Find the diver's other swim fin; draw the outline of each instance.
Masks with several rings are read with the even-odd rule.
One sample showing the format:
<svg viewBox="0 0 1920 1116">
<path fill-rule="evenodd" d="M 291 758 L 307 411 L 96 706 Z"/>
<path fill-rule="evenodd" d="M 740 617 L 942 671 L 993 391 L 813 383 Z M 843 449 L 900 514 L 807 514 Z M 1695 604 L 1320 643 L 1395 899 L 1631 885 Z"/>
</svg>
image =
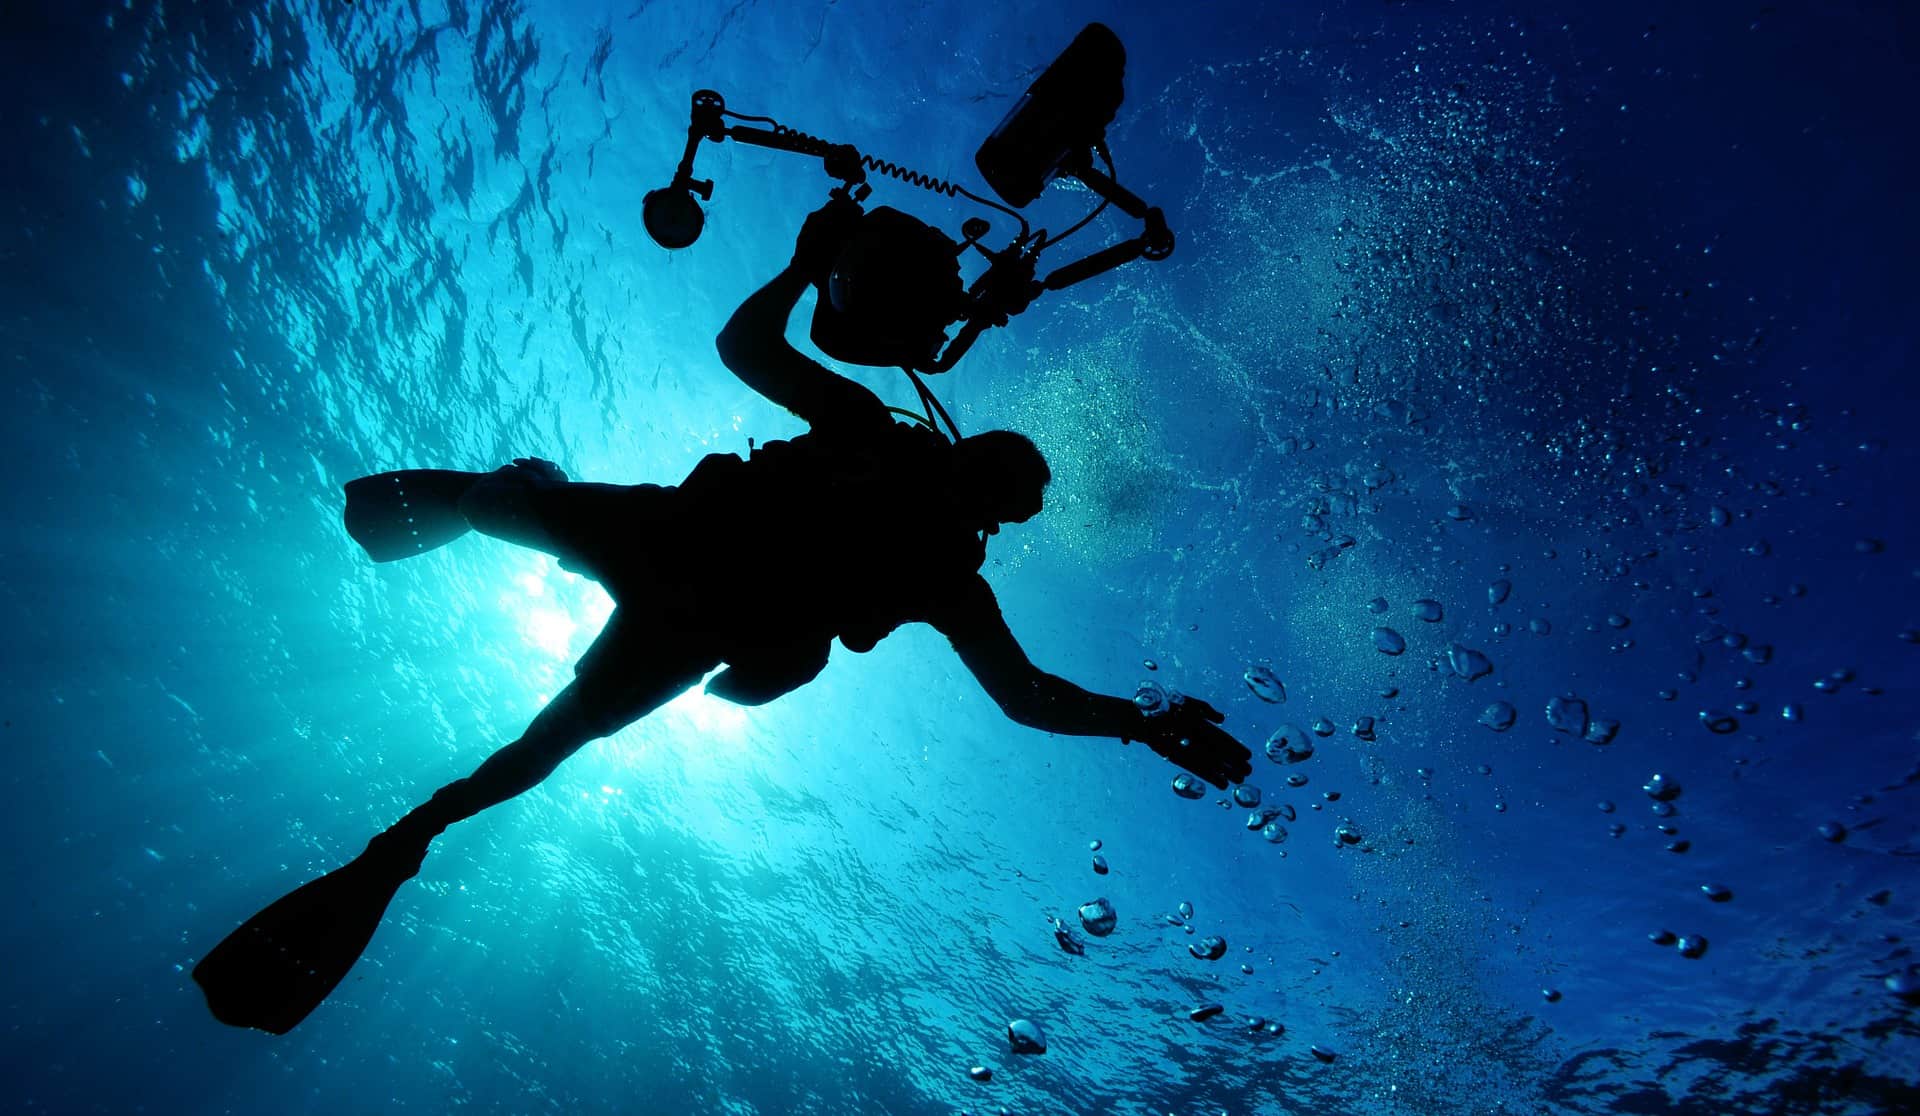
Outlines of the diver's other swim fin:
<svg viewBox="0 0 1920 1116">
<path fill-rule="evenodd" d="M 331 992 L 362 955 L 400 884 L 417 872 L 425 850 L 396 849 L 378 837 L 362 855 L 342 867 L 300 887 L 258 913 L 216 946 L 194 969 L 191 976 L 201 986 L 213 1016 L 224 1023 L 283 1035 L 307 1017 Z"/>
<path fill-rule="evenodd" d="M 486 474 L 451 470 L 417 469 L 374 474 L 345 483 L 347 501 L 344 516 L 347 532 L 377 562 L 388 562 L 418 555 L 456 540 L 470 529 L 467 519 L 459 512 L 459 502 L 473 482 Z"/>
</svg>

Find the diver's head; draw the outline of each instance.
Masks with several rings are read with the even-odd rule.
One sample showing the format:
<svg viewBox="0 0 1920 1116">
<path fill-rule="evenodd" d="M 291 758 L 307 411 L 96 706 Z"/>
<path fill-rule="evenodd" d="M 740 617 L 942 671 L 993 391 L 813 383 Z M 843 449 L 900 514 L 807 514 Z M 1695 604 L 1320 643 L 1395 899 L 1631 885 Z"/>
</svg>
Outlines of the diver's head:
<svg viewBox="0 0 1920 1116">
<path fill-rule="evenodd" d="M 962 438 L 955 445 L 956 474 L 962 490 L 992 525 L 988 531 L 996 530 L 999 524 L 1025 522 L 1041 510 L 1043 493 L 1052 476 L 1042 453 L 1027 436 L 1008 430 L 994 430 Z"/>
</svg>

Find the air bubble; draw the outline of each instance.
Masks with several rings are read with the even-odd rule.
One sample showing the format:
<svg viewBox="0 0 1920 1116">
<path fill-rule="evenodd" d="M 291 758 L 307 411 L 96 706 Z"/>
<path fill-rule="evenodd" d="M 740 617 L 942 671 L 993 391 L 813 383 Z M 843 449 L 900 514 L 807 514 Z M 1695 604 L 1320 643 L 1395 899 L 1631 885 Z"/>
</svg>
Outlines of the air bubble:
<svg viewBox="0 0 1920 1116">
<path fill-rule="evenodd" d="M 1488 657 L 1480 651 L 1454 643 L 1449 649 L 1448 658 L 1449 665 L 1455 675 L 1469 682 L 1476 680 L 1493 672 L 1493 665 Z"/>
<path fill-rule="evenodd" d="M 1272 762 L 1283 764 L 1302 762 L 1313 757 L 1315 745 L 1307 733 L 1296 725 L 1289 723 L 1280 725 L 1268 739 L 1265 746 L 1265 753 Z"/>
<path fill-rule="evenodd" d="M 1478 723 L 1497 733 L 1506 732 L 1513 726 L 1517 719 L 1517 711 L 1513 705 L 1504 701 L 1496 701 L 1485 708 L 1478 719 Z"/>
<path fill-rule="evenodd" d="M 1286 701 L 1286 693 L 1284 685 L 1271 668 L 1263 663 L 1249 667 L 1242 676 L 1250 691 L 1260 700 L 1270 703 L 1281 703 Z"/>
<path fill-rule="evenodd" d="M 1078 909 L 1078 917 L 1087 933 L 1095 937 L 1104 937 L 1112 933 L 1117 924 L 1117 912 L 1109 900 L 1102 897 L 1081 905 Z"/>
<path fill-rule="evenodd" d="M 1551 699 L 1546 705 L 1545 714 L 1549 725 L 1557 731 L 1579 737 L 1585 734 L 1589 721 L 1589 714 L 1586 702 L 1578 697 L 1570 694 Z"/>
<path fill-rule="evenodd" d="M 1007 1027 L 1008 1040 L 1013 1053 L 1025 1055 L 1035 1055 L 1044 1054 L 1047 1048 L 1044 1035 L 1038 1025 L 1026 1019 L 1017 1019 L 1010 1022 Z"/>
</svg>

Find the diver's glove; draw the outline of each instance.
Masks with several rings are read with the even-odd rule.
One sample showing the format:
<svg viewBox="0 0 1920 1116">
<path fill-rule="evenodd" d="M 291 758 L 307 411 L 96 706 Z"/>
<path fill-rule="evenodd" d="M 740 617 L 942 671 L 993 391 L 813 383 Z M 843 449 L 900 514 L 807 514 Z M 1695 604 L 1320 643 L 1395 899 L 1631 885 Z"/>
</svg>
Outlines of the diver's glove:
<svg viewBox="0 0 1920 1116">
<path fill-rule="evenodd" d="M 859 204 L 836 190 L 827 203 L 807 217 L 796 239 L 792 265 L 810 278 L 824 278 L 833 266 L 840 253 L 853 236 L 864 214 Z"/>
<path fill-rule="evenodd" d="M 1159 711 L 1143 715 L 1142 723 L 1134 734 L 1161 757 L 1223 790 L 1231 783 L 1239 783 L 1251 774 L 1251 751 L 1217 726 L 1225 715 L 1203 700 L 1173 693 Z"/>
</svg>

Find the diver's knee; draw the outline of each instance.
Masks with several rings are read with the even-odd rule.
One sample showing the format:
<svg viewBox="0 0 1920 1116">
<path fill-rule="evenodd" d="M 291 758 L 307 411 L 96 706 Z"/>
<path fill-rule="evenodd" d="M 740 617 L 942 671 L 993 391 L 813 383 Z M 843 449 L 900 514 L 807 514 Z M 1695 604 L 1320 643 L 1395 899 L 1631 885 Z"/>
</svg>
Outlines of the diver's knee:
<svg viewBox="0 0 1920 1116">
<path fill-rule="evenodd" d="M 564 758 L 591 741 L 611 736 L 628 721 L 610 710 L 598 708 L 594 703 L 574 701 L 557 707 L 551 705 L 536 718 L 521 738 L 541 753 L 554 753 Z"/>
</svg>

